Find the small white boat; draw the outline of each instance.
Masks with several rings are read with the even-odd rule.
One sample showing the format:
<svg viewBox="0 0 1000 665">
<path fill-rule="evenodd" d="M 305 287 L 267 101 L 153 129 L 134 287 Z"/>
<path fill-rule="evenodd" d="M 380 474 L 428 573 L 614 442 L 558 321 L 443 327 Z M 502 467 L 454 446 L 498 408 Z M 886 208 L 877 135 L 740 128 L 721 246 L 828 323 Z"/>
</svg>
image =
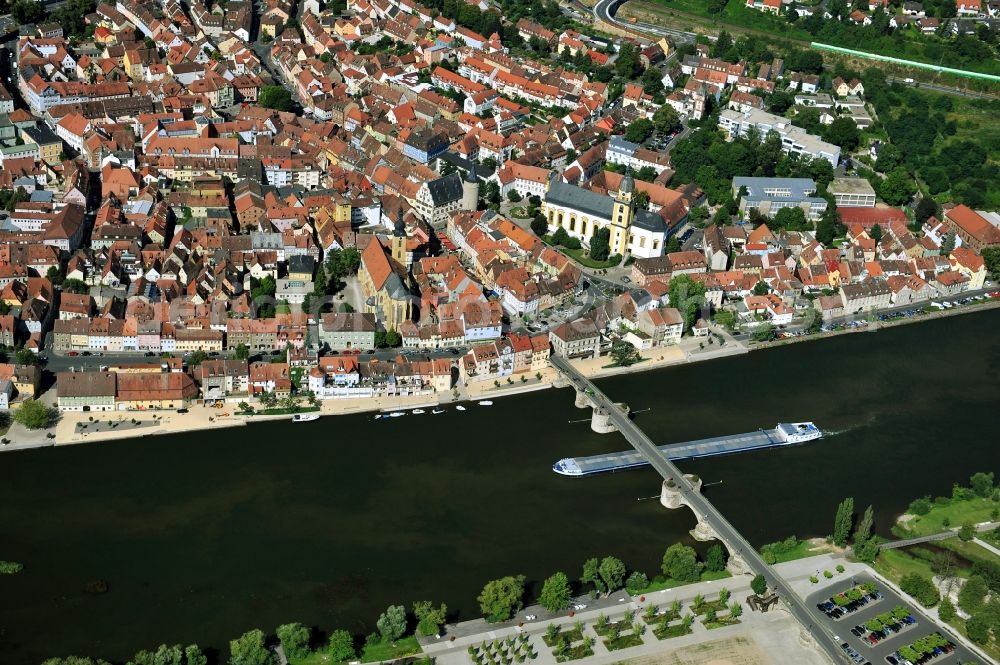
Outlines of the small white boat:
<svg viewBox="0 0 1000 665">
<path fill-rule="evenodd" d="M 400 417 L 406 415 L 405 412 L 393 412 L 389 414 L 389 417 L 393 418 Z"/>
<path fill-rule="evenodd" d="M 293 415 L 292 422 L 308 422 L 318 420 L 320 417 L 320 415 L 316 413 L 306 413 L 302 414 L 297 414 Z"/>
<path fill-rule="evenodd" d="M 417 415 L 426 413 L 425 412 L 425 410 L 421 409 L 417 409 L 412 410 L 413 415 L 414 414 L 418 414 Z"/>
<path fill-rule="evenodd" d="M 381 414 L 376 414 L 374 417 L 375 420 L 381 419 L 384 416 Z"/>
<path fill-rule="evenodd" d="M 443 409 L 434 409 L 433 411 L 432 409 L 432 414 L 435 415 L 445 412 L 444 411 Z"/>
<path fill-rule="evenodd" d="M 484 401 L 480 401 L 477 403 L 481 406 L 492 406 L 493 402 L 490 400 L 482 400 Z"/>
<path fill-rule="evenodd" d="M 461 411 L 465 411 L 466 409 L 465 407 L 461 405 L 457 405 L 456 408 L 456 410 Z"/>
</svg>

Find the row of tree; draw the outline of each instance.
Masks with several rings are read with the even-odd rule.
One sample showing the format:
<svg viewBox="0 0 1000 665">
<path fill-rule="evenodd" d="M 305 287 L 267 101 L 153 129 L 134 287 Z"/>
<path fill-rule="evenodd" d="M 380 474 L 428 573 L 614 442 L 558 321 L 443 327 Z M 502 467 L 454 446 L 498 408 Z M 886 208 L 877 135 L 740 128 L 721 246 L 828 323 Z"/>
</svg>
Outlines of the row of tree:
<svg viewBox="0 0 1000 665">
<path fill-rule="evenodd" d="M 856 557 L 867 563 L 873 563 L 879 552 L 879 546 L 877 536 L 873 533 L 874 515 L 873 506 L 869 505 L 855 526 L 854 501 L 853 497 L 848 497 L 839 504 L 835 515 L 834 530 L 831 538 L 834 544 L 840 547 L 846 546 L 853 530 L 852 546 Z"/>
<path fill-rule="evenodd" d="M 276 640 L 271 640 L 261 629 L 254 629 L 229 642 L 228 665 L 277 665 L 278 659 L 272 647 L 279 643 L 287 659 L 294 662 L 310 656 L 316 645 L 316 636 L 311 628 L 302 623 L 294 622 L 278 626 L 275 632 Z M 209 659 L 197 645 L 182 646 L 161 644 L 155 651 L 141 650 L 129 661 L 128 665 L 207 665 Z M 376 622 L 377 631 L 366 638 L 365 646 L 381 643 L 394 644 L 407 633 L 410 617 L 402 605 L 391 605 L 381 614 Z M 435 605 L 429 601 L 417 601 L 412 606 L 416 634 L 426 636 L 438 634 L 447 617 L 447 605 Z M 359 649 L 354 636 L 348 631 L 340 629 L 331 632 L 322 650 L 330 662 L 336 663 L 353 661 L 359 656 Z M 42 665 L 108 665 L 104 660 L 71 656 L 46 660 Z"/>
<path fill-rule="evenodd" d="M 624 588 L 633 595 L 643 592 L 650 584 L 648 577 L 640 571 L 632 571 L 617 557 L 608 556 L 601 558 L 590 558 L 584 562 L 577 586 L 581 591 L 589 587 L 593 595 L 608 595 Z M 719 572 L 725 570 L 727 559 L 726 553 L 720 544 L 715 543 L 707 549 L 704 561 L 700 560 L 694 548 L 680 544 L 672 544 L 664 553 L 661 564 L 661 572 L 665 578 L 682 583 L 698 581 L 704 571 Z M 522 609 L 525 591 L 525 576 L 505 576 L 488 582 L 477 599 L 484 617 L 490 622 L 507 621 Z M 548 577 L 542 584 L 538 602 L 549 611 L 556 612 L 570 608 L 575 586 L 566 573 L 559 571 Z"/>
</svg>

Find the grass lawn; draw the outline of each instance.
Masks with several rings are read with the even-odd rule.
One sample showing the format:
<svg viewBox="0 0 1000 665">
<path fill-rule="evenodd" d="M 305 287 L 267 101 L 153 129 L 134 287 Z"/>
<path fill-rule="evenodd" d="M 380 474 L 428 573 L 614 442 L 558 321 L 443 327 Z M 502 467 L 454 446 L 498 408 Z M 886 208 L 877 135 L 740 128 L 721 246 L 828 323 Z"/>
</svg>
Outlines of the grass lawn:
<svg viewBox="0 0 1000 665">
<path fill-rule="evenodd" d="M 616 639 L 607 639 L 603 641 L 606 648 L 610 651 L 618 650 L 638 646 L 643 644 L 642 636 L 631 632 L 630 633 L 621 635 Z"/>
<path fill-rule="evenodd" d="M 669 623 L 680 619 L 680 612 L 675 612 L 669 609 L 668 609 L 665 614 L 656 614 L 651 618 L 643 614 L 642 619 L 648 625 L 660 625 L 664 623 Z"/>
<path fill-rule="evenodd" d="M 553 655 L 557 662 L 565 662 L 593 656 L 592 646 L 584 639 L 581 629 L 575 627 L 567 631 L 561 631 L 551 640 L 548 635 L 543 635 L 543 640 L 549 647 L 553 648 Z"/>
<path fill-rule="evenodd" d="M 631 594 L 633 597 L 639 595 L 647 594 L 666 589 L 671 589 L 675 587 L 679 587 L 694 583 L 695 582 L 680 581 L 671 579 L 667 579 L 657 576 L 648 586 L 635 594 Z M 724 571 L 714 572 L 707 571 L 703 572 L 699 581 L 714 581 L 729 578 L 733 575 L 725 570 Z"/>
<path fill-rule="evenodd" d="M 903 534 L 917 536 L 943 532 L 947 529 L 960 526 L 966 522 L 978 523 L 992 520 L 991 515 L 1000 505 L 989 498 L 982 498 L 978 497 L 970 500 L 960 501 L 952 501 L 945 505 L 935 503 L 929 513 L 923 516 L 915 516 L 904 525 L 899 524 L 894 528 L 894 532 L 899 532 Z M 946 519 L 950 526 L 945 526 Z"/>
<path fill-rule="evenodd" d="M 1000 558 L 985 548 L 973 542 L 966 542 L 957 537 L 942 541 L 937 541 L 937 545 L 953 552 L 958 556 L 973 562 L 978 561 L 986 561 L 991 560 L 1000 564 Z"/>
<path fill-rule="evenodd" d="M 593 656 L 593 649 L 582 642 L 565 650 L 556 656 L 556 662 L 565 662 Z"/>
<path fill-rule="evenodd" d="M 334 665 L 328 653 L 324 650 L 318 650 L 306 656 L 298 659 L 290 660 L 290 665 Z"/>
<path fill-rule="evenodd" d="M 692 633 L 692 629 L 683 623 L 669 624 L 671 625 L 663 624 L 653 630 L 654 635 L 660 640 L 683 636 Z"/>
<path fill-rule="evenodd" d="M 916 556 L 908 552 L 897 550 L 882 550 L 875 561 L 874 567 L 877 571 L 889 579 L 898 584 L 905 575 L 912 573 L 916 573 L 928 579 L 932 578 L 934 574 L 931 568 L 932 553 L 928 552 L 927 556 Z M 970 572 L 969 568 L 956 568 L 956 576 L 967 578 Z"/>
<path fill-rule="evenodd" d="M 976 645 L 995 661 L 1000 661 L 1000 644 L 995 639 L 991 639 L 987 644 L 978 644 Z M 968 638 L 968 636 L 964 620 L 956 616 L 951 620 L 946 622 L 964 637 Z"/>
<path fill-rule="evenodd" d="M 547 244 L 556 248 L 579 263 L 587 267 L 595 269 L 602 269 L 614 267 L 621 263 L 621 256 L 616 255 L 610 258 L 606 261 L 598 261 L 591 259 L 587 250 L 583 248 L 573 249 L 553 244 L 551 235 L 546 235 L 541 238 Z"/>
<path fill-rule="evenodd" d="M 372 662 L 392 660 L 401 657 L 419 653 L 421 649 L 416 637 L 411 635 L 400 639 L 394 643 L 382 642 L 371 645 L 366 645 L 361 656 L 361 662 Z"/>
<path fill-rule="evenodd" d="M 880 573 L 897 584 L 906 574 L 917 573 L 928 578 L 932 576 L 929 562 L 919 559 L 899 550 L 882 550 L 875 561 L 874 568 Z"/>
<path fill-rule="evenodd" d="M 696 608 L 692 605 L 691 610 L 696 616 L 707 614 L 709 611 L 714 609 L 718 613 L 720 612 L 727 613 L 728 604 L 718 599 L 714 600 L 705 600 L 700 606 Z"/>
<path fill-rule="evenodd" d="M 583 637 L 582 633 L 578 628 L 574 628 L 564 631 L 562 630 L 551 640 L 547 634 L 543 635 L 543 640 L 547 646 L 551 647 L 557 644 L 562 638 L 568 638 L 571 643 L 582 641 Z"/>
<path fill-rule="evenodd" d="M 775 552 L 775 563 L 781 563 L 815 556 L 829 552 L 832 549 L 824 545 L 815 545 L 809 541 L 800 541 L 794 548 L 781 552 Z"/>
<path fill-rule="evenodd" d="M 728 626 L 737 625 L 741 623 L 740 619 L 737 617 L 724 616 L 718 618 L 714 621 L 703 620 L 702 622 L 705 627 L 710 630 Z"/>
</svg>

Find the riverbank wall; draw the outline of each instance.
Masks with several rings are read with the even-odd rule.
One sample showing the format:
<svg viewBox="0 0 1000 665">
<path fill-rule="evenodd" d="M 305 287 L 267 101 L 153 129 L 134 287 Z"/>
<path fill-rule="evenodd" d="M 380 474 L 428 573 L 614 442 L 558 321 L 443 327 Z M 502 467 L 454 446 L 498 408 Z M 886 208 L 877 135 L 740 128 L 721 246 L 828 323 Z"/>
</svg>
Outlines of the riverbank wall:
<svg viewBox="0 0 1000 665">
<path fill-rule="evenodd" d="M 985 301 L 932 312 L 926 314 L 887 321 L 874 321 L 865 326 L 818 333 L 767 342 L 751 343 L 750 350 L 752 351 L 829 338 L 844 335 L 862 333 L 874 333 L 880 330 L 919 323 L 1000 308 L 1000 299 L 991 299 Z"/>
<path fill-rule="evenodd" d="M 217 409 L 201 406 L 192 406 L 187 414 L 130 412 L 101 414 L 62 413 L 55 427 L 56 439 L 16 441 L 0 449 L 4 452 L 84 443 L 149 437 L 198 431 L 222 427 L 242 427 L 255 422 L 291 419 L 288 415 L 264 416 L 222 415 Z M 626 374 L 651 371 L 679 365 L 723 358 L 795 343 L 820 340 L 845 334 L 868 333 L 899 326 L 1000 308 L 1000 298 L 887 322 L 877 321 L 868 326 L 820 333 L 769 342 L 744 345 L 729 338 L 725 345 L 698 345 L 696 340 L 688 339 L 681 345 L 651 349 L 641 352 L 644 361 L 625 367 L 611 367 L 607 357 L 578 361 L 578 366 L 587 378 L 597 379 Z M 496 386 L 486 381 L 458 387 L 457 398 L 454 392 L 415 396 L 323 400 L 319 413 L 320 417 L 440 407 L 463 402 L 506 397 L 557 387 L 558 372 L 548 367 L 539 379 L 533 376 L 527 382 Z M 78 424 L 91 422 L 90 418 L 97 420 L 143 421 L 140 426 L 106 431 L 79 431 Z"/>
</svg>

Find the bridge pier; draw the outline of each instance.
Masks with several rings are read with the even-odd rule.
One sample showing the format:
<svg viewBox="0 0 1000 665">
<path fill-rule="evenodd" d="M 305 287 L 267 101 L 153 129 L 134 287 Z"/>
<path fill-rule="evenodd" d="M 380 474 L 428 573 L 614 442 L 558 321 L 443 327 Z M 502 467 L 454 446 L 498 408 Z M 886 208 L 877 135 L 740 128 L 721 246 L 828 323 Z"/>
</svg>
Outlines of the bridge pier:
<svg viewBox="0 0 1000 665">
<path fill-rule="evenodd" d="M 744 558 L 739 552 L 732 552 L 730 548 L 726 547 L 730 549 L 726 567 L 728 572 L 733 576 L 750 575 L 754 573 Z"/>
<path fill-rule="evenodd" d="M 676 509 L 689 504 L 684 498 L 679 485 L 672 479 L 667 479 L 662 482 L 660 499 L 661 505 L 669 509 Z M 684 474 L 684 476 L 694 487 L 696 491 L 700 491 L 702 483 L 701 479 L 697 476 L 692 474 Z"/>
<path fill-rule="evenodd" d="M 587 408 L 592 406 L 591 402 L 588 396 L 582 391 L 576 389 L 575 394 L 575 400 L 574 404 L 576 408 L 582 409 Z"/>
<path fill-rule="evenodd" d="M 697 523 L 690 533 L 695 540 L 702 542 L 717 540 L 730 552 L 727 561 L 727 570 L 733 575 L 751 574 L 751 570 L 740 551 L 734 551 L 730 545 L 721 539 L 710 523 L 691 506 L 677 482 L 672 479 L 667 479 L 661 483 L 660 504 L 669 509 L 677 509 L 685 506 L 690 507 L 697 517 Z M 694 474 L 684 474 L 685 478 L 695 491 L 700 491 L 702 486 L 702 480 Z"/>
<path fill-rule="evenodd" d="M 594 407 L 591 420 L 591 430 L 600 434 L 612 433 L 617 431 L 617 427 L 610 422 L 610 414 L 602 409 Z"/>
<path fill-rule="evenodd" d="M 592 431 L 601 434 L 617 432 L 618 428 L 611 422 L 611 413 L 595 405 L 593 409 L 591 424 Z M 630 410 L 627 404 L 623 403 L 615 403 L 613 408 L 620 409 L 627 416 Z"/>
<path fill-rule="evenodd" d="M 718 539 L 717 535 L 713 528 L 706 521 L 699 519 L 696 524 L 695 528 L 689 532 L 694 539 L 701 542 L 704 542 Z"/>
</svg>

